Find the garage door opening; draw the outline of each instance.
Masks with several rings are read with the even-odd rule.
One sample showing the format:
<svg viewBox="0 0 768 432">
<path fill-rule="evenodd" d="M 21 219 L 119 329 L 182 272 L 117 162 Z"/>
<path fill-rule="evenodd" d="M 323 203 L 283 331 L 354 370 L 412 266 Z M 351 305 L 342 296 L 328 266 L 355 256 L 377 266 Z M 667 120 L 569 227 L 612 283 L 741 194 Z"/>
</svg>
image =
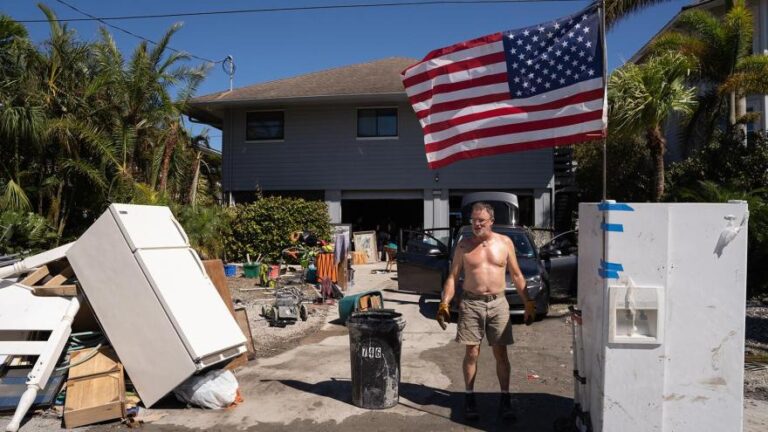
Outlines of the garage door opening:
<svg viewBox="0 0 768 432">
<path fill-rule="evenodd" d="M 391 240 L 398 244 L 399 229 L 421 229 L 423 225 L 424 204 L 422 199 L 364 199 L 358 200 L 351 199 L 342 201 L 342 223 L 352 224 L 352 231 L 370 231 L 377 230 L 378 225 L 378 232 L 386 232 Z"/>
</svg>

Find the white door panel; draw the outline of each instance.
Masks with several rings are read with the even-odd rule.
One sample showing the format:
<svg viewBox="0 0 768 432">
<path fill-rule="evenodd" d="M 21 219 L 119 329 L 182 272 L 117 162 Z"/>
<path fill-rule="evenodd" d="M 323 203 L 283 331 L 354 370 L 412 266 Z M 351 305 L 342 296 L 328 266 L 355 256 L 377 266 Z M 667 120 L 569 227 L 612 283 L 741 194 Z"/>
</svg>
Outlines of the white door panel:
<svg viewBox="0 0 768 432">
<path fill-rule="evenodd" d="M 207 275 L 202 264 L 193 249 L 141 249 L 135 253 L 137 259 L 191 355 L 196 360 L 213 353 L 245 343 L 243 334 Z"/>
<path fill-rule="evenodd" d="M 132 250 L 151 248 L 189 247 L 189 241 L 180 224 L 176 220 L 168 207 L 162 206 L 155 206 L 120 204 L 112 204 L 110 209 Z"/>
</svg>

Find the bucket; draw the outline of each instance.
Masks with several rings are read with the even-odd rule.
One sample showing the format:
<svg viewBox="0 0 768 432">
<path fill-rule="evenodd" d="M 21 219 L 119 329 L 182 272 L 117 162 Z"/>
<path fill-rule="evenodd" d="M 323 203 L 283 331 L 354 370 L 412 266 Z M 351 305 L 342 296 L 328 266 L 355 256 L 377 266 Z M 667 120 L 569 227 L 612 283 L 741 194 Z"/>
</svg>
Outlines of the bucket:
<svg viewBox="0 0 768 432">
<path fill-rule="evenodd" d="M 236 266 L 232 264 L 228 264 L 224 266 L 225 277 L 235 277 L 236 273 Z"/>
<path fill-rule="evenodd" d="M 270 280 L 277 280 L 279 277 L 280 270 L 280 266 L 278 265 L 270 265 L 269 268 L 269 272 L 268 276 Z"/>
<path fill-rule="evenodd" d="M 248 278 L 257 278 L 259 277 L 260 269 L 260 263 L 245 263 L 247 264 L 243 264 L 244 277 Z"/>
</svg>

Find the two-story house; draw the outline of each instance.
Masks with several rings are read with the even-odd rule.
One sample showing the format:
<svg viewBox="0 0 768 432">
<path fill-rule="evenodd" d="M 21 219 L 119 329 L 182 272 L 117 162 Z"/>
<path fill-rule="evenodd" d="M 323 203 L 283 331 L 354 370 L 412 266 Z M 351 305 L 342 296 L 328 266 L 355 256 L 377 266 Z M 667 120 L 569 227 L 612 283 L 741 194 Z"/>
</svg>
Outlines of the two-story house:
<svg viewBox="0 0 768 432">
<path fill-rule="evenodd" d="M 427 168 L 422 131 L 402 86 L 399 72 L 418 61 L 410 58 L 388 58 L 382 60 L 331 69 L 202 96 L 193 100 L 186 113 L 195 121 L 206 123 L 222 131 L 223 185 L 225 195 L 232 203 L 253 200 L 258 189 L 265 195 L 293 196 L 326 201 L 332 223 L 353 223 L 356 229 L 370 229 L 391 224 L 391 230 L 410 227 L 444 227 L 456 222 L 451 218 L 458 213 L 462 195 L 474 191 L 506 191 L 519 195 L 521 223 L 531 226 L 552 227 L 555 180 L 552 148 L 462 161 L 438 170 Z"/>
</svg>

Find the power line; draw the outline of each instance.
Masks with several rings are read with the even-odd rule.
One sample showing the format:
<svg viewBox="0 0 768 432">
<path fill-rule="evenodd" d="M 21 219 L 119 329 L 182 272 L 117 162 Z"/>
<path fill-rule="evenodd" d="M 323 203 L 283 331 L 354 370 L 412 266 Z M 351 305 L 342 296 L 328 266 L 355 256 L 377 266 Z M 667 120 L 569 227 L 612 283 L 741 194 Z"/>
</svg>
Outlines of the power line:
<svg viewBox="0 0 768 432">
<path fill-rule="evenodd" d="M 159 44 L 153 40 L 147 38 L 115 25 L 106 22 L 104 18 L 96 17 L 69 4 L 62 0 L 55 0 L 59 3 L 89 18 L 81 19 L 75 19 L 74 21 L 80 21 L 84 20 L 93 21 L 97 21 L 109 27 L 157 46 Z M 169 46 L 165 47 L 174 52 L 185 54 L 192 58 L 214 64 L 223 62 L 226 60 L 215 61 L 205 58 L 197 56 L 187 52 L 178 50 Z M 73 20 L 63 20 L 57 19 L 57 21 L 71 21 Z M 22 20 L 17 22 L 23 22 Z"/>
<path fill-rule="evenodd" d="M 340 5 L 326 5 L 291 7 L 248 9 L 188 12 L 161 14 L 132 15 L 101 17 L 96 17 L 82 12 L 60 0 L 57 1 L 89 17 L 87 18 L 57 18 L 57 21 L 66 22 L 89 21 L 98 21 L 103 23 L 108 20 L 130 20 L 185 17 L 217 15 L 246 14 L 303 11 L 342 9 L 379 8 L 442 5 L 498 4 L 524 3 L 583 2 L 587 0 L 479 0 L 475 1 L 469 0 L 441 0 L 418 2 L 367 3 Z M 44 23 L 48 20 L 40 19 L 34 20 L 14 20 L 20 23 Z"/>
</svg>

